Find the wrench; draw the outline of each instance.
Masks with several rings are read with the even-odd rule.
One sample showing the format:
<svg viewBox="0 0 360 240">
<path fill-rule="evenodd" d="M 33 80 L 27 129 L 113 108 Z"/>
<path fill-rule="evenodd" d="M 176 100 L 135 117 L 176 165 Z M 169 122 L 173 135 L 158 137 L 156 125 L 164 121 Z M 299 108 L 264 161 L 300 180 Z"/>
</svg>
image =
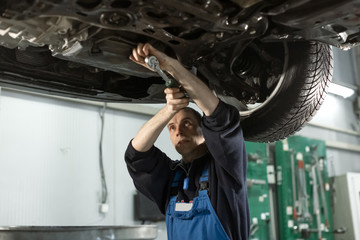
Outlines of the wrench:
<svg viewBox="0 0 360 240">
<path fill-rule="evenodd" d="M 164 73 L 160 67 L 159 62 L 155 56 L 147 56 L 145 59 L 145 63 L 153 70 L 157 72 L 163 79 L 165 82 L 165 86 L 168 88 L 174 88 L 179 86 L 178 82 L 175 80 L 170 78 Z"/>
</svg>

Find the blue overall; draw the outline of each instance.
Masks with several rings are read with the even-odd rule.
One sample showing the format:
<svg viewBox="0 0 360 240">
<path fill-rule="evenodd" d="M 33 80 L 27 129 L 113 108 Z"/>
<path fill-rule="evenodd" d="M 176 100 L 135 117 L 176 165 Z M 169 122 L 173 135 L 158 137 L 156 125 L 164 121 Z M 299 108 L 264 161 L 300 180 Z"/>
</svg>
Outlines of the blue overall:
<svg viewBox="0 0 360 240">
<path fill-rule="evenodd" d="M 166 213 L 166 221 L 168 240 L 177 240 L 179 239 L 188 240 L 194 239 L 199 240 L 227 240 L 229 239 L 216 213 L 211 204 L 208 194 L 208 189 L 199 190 L 199 195 L 193 199 L 192 203 L 185 203 L 177 202 L 177 195 L 171 197 Z M 200 186 L 204 182 L 208 182 L 208 166 L 206 166 L 200 179 Z M 188 209 L 182 211 L 178 209 L 180 204 L 193 204 L 187 206 Z M 177 171 L 172 186 L 176 185 L 180 176 Z"/>
</svg>

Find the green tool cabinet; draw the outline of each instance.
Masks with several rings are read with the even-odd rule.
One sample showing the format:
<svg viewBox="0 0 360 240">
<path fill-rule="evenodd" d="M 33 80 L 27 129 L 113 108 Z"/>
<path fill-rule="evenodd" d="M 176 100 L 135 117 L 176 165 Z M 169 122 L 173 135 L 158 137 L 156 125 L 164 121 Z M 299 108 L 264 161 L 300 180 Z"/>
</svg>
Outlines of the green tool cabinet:
<svg viewBox="0 0 360 240">
<path fill-rule="evenodd" d="M 251 233 L 250 240 L 267 240 L 271 234 L 270 208 L 269 189 L 267 179 L 268 145 L 264 143 L 258 143 L 246 142 L 246 147 L 248 159 L 247 179 L 248 193 L 249 204 L 251 219 L 250 218 L 251 227 L 250 231 Z"/>
<path fill-rule="evenodd" d="M 327 170 L 326 147 L 324 141 L 297 136 L 292 136 L 285 140 L 270 144 L 246 142 L 248 160 L 247 179 L 250 214 L 251 230 L 250 240 L 299 240 L 303 239 L 316 240 L 333 240 L 331 201 L 329 179 Z"/>
<path fill-rule="evenodd" d="M 326 240 L 333 240 L 331 203 L 329 179 L 327 170 L 326 147 L 324 141 L 297 136 L 292 136 L 285 140 L 275 143 L 275 149 L 276 169 L 277 179 L 279 230 L 280 239 L 287 240 L 295 239 Z"/>
</svg>

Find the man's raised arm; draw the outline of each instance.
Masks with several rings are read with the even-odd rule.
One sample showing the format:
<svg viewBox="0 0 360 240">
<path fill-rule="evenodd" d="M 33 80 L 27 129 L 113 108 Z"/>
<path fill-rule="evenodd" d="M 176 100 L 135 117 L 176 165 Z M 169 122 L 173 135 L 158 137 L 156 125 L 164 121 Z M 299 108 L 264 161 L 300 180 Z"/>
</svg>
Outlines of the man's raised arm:
<svg viewBox="0 0 360 240">
<path fill-rule="evenodd" d="M 145 57 L 153 55 L 158 59 L 160 66 L 162 70 L 167 72 L 172 75 L 174 79 L 178 81 L 188 94 L 189 96 L 195 103 L 204 113 L 207 116 L 211 115 L 216 108 L 219 102 L 219 100 L 211 91 L 206 84 L 188 70 L 177 60 L 170 57 L 154 48 L 151 44 L 145 43 L 147 44 L 140 44 L 134 49 L 130 59 L 139 64 L 144 66 L 148 68 L 145 62 Z M 173 94 L 173 89 L 166 89 L 165 93 L 169 94 Z"/>
<path fill-rule="evenodd" d="M 172 117 L 181 109 L 186 107 L 189 103 L 189 99 L 185 97 L 185 94 L 178 88 L 165 89 L 167 105 L 163 108 L 147 122 L 142 127 L 132 141 L 132 145 L 134 149 L 141 152 L 145 152 L 149 150 L 154 144 L 163 129 L 167 124 Z M 132 55 L 130 57 L 131 60 L 145 67 L 147 67 L 144 60 L 146 56 L 156 53 L 156 57 L 161 56 L 162 63 L 167 62 L 169 65 L 177 63 L 173 59 L 158 51 L 149 45 L 139 44 L 137 48 L 133 49 Z M 147 50 L 151 47 L 151 51 Z"/>
</svg>

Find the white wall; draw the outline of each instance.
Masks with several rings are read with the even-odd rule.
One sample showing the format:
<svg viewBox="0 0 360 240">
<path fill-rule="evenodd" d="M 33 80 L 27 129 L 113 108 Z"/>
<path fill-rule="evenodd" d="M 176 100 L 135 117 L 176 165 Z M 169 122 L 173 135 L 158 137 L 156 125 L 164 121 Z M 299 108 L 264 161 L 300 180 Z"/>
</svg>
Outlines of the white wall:
<svg viewBox="0 0 360 240">
<path fill-rule="evenodd" d="M 1 97 L 0 114 L 0 186 L 1 192 L 0 217 L 0 225 L 52 225 L 57 224 L 64 225 L 92 223 L 98 221 L 97 207 L 100 186 L 99 181 L 98 160 L 98 152 L 97 145 L 99 133 L 99 121 L 94 110 L 88 106 L 77 108 L 67 103 L 61 103 L 50 99 L 43 101 L 36 97 L 17 94 L 7 94 L 4 90 Z"/>
<path fill-rule="evenodd" d="M 356 125 L 356 118 L 352 112 L 352 102 L 330 94 L 326 98 L 320 109 L 310 123 L 296 134 L 299 135 L 311 138 L 323 140 L 327 143 L 327 148 L 328 170 L 330 176 L 340 176 L 350 171 L 355 172 L 360 172 L 360 137 L 356 135 L 315 127 L 319 125 L 331 128 L 351 131 L 355 132 L 352 125 Z M 359 151 L 348 150 L 352 147 L 356 147 Z M 316 124 L 314 127 L 311 123 Z"/>
<path fill-rule="evenodd" d="M 99 112 L 101 107 L 21 93 L 2 89 L 0 98 L 0 226 L 36 225 L 40 226 L 97 225 L 134 225 L 133 211 L 133 197 L 135 189 L 127 171 L 123 158 L 125 150 L 129 141 L 150 116 L 108 109 L 106 110 L 103 146 L 105 171 L 109 194 L 108 199 L 109 211 L 106 215 L 99 212 L 99 207 L 101 200 L 101 183 L 99 165 L 99 146 L 101 123 Z M 155 145 L 161 145 L 174 160 L 179 157 L 168 141 L 168 132 L 164 131 Z M 164 234 L 164 227 L 162 223 L 159 234 Z"/>
</svg>

